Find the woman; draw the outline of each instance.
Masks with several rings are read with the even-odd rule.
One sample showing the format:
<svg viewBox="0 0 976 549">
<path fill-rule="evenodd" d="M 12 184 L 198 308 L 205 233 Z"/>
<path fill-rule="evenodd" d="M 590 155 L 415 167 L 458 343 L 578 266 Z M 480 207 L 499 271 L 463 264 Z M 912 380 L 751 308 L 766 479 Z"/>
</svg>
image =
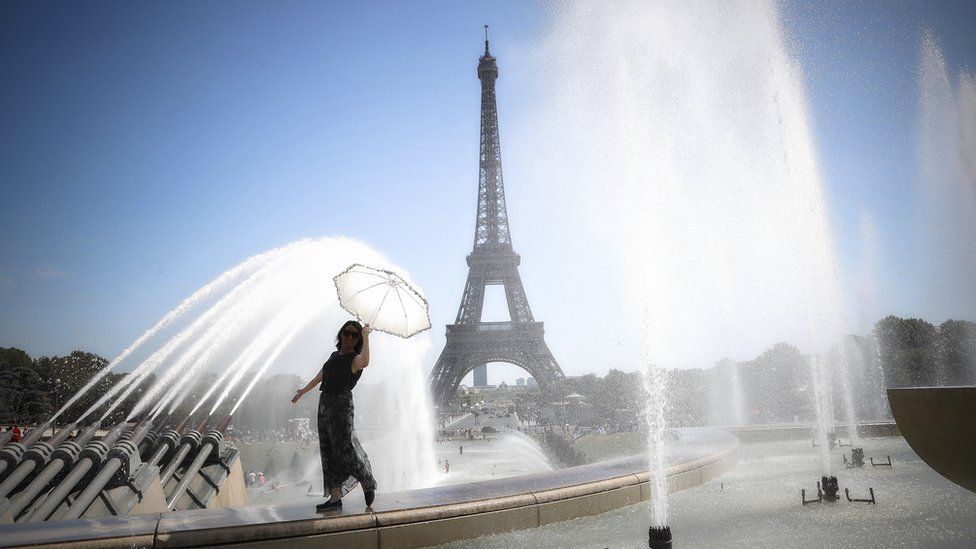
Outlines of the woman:
<svg viewBox="0 0 976 549">
<path fill-rule="evenodd" d="M 352 490 L 357 482 L 362 484 L 367 508 L 372 504 L 376 487 L 368 457 L 362 448 L 354 431 L 354 409 L 351 391 L 369 364 L 369 341 L 370 325 L 364 327 L 355 321 L 347 321 L 336 336 L 336 348 L 315 378 L 297 392 L 291 402 L 296 402 L 305 394 L 321 383 L 321 394 L 319 402 L 317 419 L 324 483 L 329 500 L 315 507 L 320 512 L 342 508 L 342 495 Z"/>
</svg>

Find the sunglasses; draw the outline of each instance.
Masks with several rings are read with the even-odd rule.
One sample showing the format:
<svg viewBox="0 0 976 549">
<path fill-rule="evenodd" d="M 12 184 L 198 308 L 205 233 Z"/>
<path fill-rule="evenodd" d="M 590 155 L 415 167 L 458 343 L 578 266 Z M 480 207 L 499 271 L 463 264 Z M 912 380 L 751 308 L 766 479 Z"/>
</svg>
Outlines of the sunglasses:
<svg viewBox="0 0 976 549">
<path fill-rule="evenodd" d="M 348 330 L 343 330 L 341 335 L 354 338 L 358 338 L 360 337 L 360 333 L 356 331 Z"/>
</svg>

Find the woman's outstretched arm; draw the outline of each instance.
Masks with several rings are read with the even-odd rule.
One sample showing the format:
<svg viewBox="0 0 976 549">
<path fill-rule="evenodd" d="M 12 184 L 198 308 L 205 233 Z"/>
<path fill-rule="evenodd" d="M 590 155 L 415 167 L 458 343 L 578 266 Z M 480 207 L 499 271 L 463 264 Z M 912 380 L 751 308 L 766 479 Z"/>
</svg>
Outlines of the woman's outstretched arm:
<svg viewBox="0 0 976 549">
<path fill-rule="evenodd" d="M 371 331 L 371 327 L 367 324 L 362 329 L 363 346 L 361 352 L 352 360 L 352 371 L 355 373 L 362 370 L 368 366 L 370 357 L 369 344 L 369 335 Z"/>
<path fill-rule="evenodd" d="M 310 391 L 316 387 L 322 380 L 323 372 L 321 368 L 316 376 L 316 377 L 311 380 L 304 388 L 298 389 L 295 395 L 292 400 L 293 403 L 295 403 L 306 393 Z"/>
</svg>

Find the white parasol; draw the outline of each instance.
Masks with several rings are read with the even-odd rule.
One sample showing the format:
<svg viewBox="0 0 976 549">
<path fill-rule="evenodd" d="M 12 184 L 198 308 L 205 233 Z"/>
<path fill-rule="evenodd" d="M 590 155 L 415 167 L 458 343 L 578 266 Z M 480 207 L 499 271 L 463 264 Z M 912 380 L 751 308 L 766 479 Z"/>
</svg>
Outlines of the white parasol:
<svg viewBox="0 0 976 549">
<path fill-rule="evenodd" d="M 376 330 L 401 337 L 408 338 L 431 327 L 428 310 L 428 304 L 420 292 L 396 273 L 359 264 L 353 264 L 334 278 L 340 304 L 344 309 Z"/>
</svg>

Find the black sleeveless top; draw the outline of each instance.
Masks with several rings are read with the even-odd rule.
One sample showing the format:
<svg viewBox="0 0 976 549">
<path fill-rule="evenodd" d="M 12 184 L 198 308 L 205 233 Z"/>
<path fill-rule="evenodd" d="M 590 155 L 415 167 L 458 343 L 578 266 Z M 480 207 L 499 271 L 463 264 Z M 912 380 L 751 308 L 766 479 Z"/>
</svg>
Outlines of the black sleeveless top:
<svg viewBox="0 0 976 549">
<path fill-rule="evenodd" d="M 352 361 L 358 354 L 353 352 L 342 355 L 335 351 L 323 366 L 323 375 L 320 390 L 327 393 L 341 393 L 350 390 L 355 386 L 362 374 L 363 369 L 354 374 L 351 369 Z"/>
</svg>

